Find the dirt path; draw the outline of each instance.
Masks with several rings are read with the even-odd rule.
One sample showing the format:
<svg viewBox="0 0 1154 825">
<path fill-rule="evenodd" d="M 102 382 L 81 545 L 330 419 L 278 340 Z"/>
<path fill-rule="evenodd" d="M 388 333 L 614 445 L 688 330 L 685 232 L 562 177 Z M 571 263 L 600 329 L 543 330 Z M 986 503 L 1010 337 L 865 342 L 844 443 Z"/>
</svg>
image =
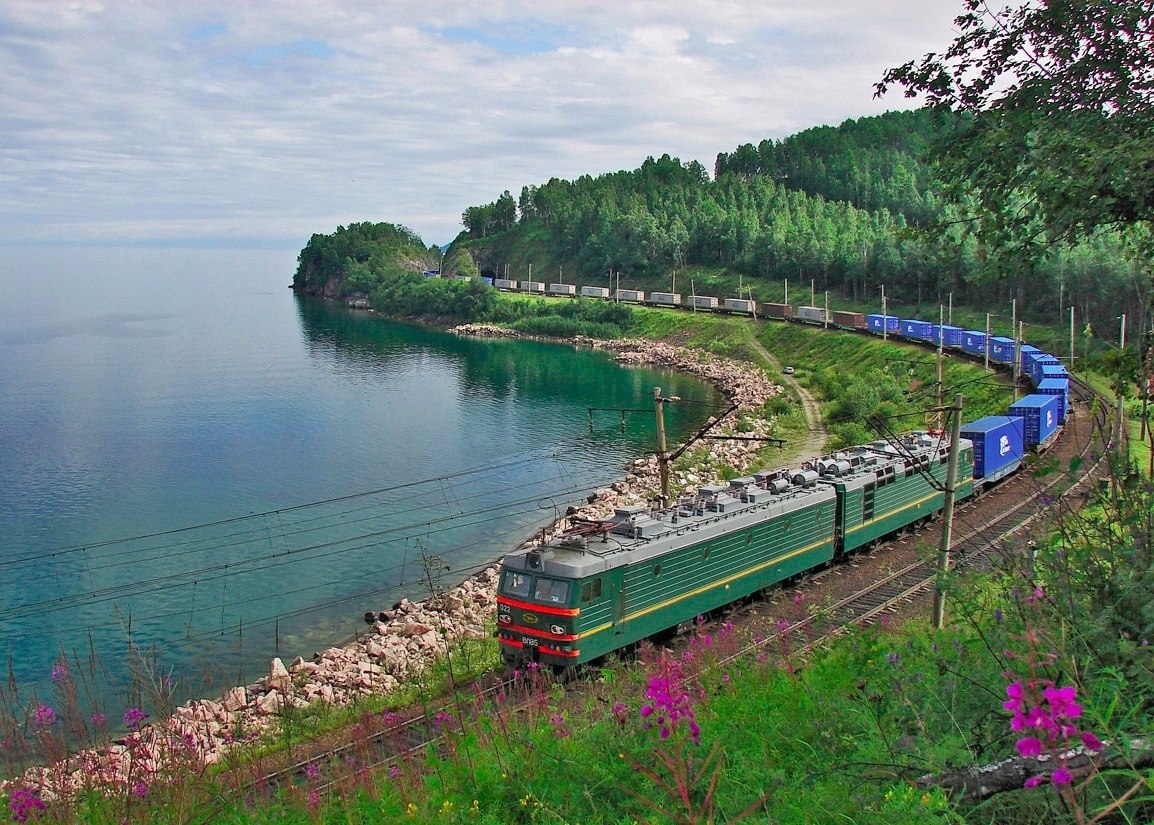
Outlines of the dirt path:
<svg viewBox="0 0 1154 825">
<path fill-rule="evenodd" d="M 791 375 L 784 374 L 781 362 L 765 348 L 751 331 L 750 346 L 765 359 L 778 376 L 780 381 L 794 390 L 800 399 L 803 411 L 806 419 L 807 431 L 806 437 L 796 451 L 790 450 L 789 454 L 794 461 L 800 462 L 823 454 L 828 433 L 822 420 L 819 403 L 814 396 Z"/>
</svg>

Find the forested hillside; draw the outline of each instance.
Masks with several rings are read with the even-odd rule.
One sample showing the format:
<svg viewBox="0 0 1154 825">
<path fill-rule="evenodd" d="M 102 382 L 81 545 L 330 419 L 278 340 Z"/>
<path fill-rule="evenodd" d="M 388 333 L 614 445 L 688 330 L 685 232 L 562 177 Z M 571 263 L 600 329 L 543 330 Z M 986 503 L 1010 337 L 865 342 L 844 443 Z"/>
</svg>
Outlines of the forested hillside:
<svg viewBox="0 0 1154 825">
<path fill-rule="evenodd" d="M 382 274 L 420 273 L 422 269 L 437 265 L 440 255 L 439 249 L 426 247 L 421 238 L 407 228 L 388 223 L 374 223 L 364 222 L 341 226 L 330 235 L 314 234 L 298 256 L 298 266 L 291 288 L 304 294 L 342 297 L 355 293 L 370 293 Z"/>
<path fill-rule="evenodd" d="M 980 306 L 1008 304 L 1012 296 L 1025 315 L 1055 319 L 1070 305 L 1095 326 L 1106 325 L 1121 312 L 1138 313 L 1146 303 L 1150 284 L 1127 263 L 1119 236 L 1103 233 L 1077 247 L 1047 246 L 1026 265 L 1019 257 L 1004 258 L 972 241 L 957 209 L 944 199 L 925 156 L 926 149 L 962 123 L 956 116 L 917 110 L 847 121 L 839 126 L 813 128 L 783 140 L 743 145 L 717 156 L 713 178 L 698 161 L 683 162 L 667 155 L 646 160 L 638 169 L 525 186 L 516 200 L 508 191 L 492 202 L 463 210 L 464 231 L 452 245 L 458 260 L 463 252 L 485 272 L 525 279 L 528 262 L 551 279 L 560 271 L 567 282 L 604 283 L 608 272 L 620 272 L 623 285 L 647 283 L 693 267 L 722 268 L 742 276 L 757 298 L 759 281 L 816 281 L 819 289 L 857 300 L 876 299 L 880 283 L 893 298 L 932 304 L 947 293 Z"/>
</svg>

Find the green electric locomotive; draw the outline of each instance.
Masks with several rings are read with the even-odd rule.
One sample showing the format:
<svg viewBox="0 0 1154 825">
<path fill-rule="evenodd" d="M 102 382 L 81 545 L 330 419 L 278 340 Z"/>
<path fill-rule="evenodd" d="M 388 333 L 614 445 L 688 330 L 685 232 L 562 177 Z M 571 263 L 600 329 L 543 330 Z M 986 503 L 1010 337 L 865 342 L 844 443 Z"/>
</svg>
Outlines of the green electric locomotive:
<svg viewBox="0 0 1154 825">
<path fill-rule="evenodd" d="M 949 441 L 917 432 L 895 445 L 879 442 L 815 459 L 798 468 L 763 472 L 722 485 L 707 486 L 667 510 L 651 510 L 643 505 L 619 507 L 609 519 L 579 525 L 546 543 L 507 554 L 502 562 L 498 594 L 497 634 L 505 664 L 515 668 L 532 662 L 558 670 L 601 659 L 607 654 L 658 634 L 688 627 L 698 617 L 813 568 L 941 510 Z M 963 498 L 972 491 L 972 444 L 961 441 L 956 491 Z"/>
</svg>

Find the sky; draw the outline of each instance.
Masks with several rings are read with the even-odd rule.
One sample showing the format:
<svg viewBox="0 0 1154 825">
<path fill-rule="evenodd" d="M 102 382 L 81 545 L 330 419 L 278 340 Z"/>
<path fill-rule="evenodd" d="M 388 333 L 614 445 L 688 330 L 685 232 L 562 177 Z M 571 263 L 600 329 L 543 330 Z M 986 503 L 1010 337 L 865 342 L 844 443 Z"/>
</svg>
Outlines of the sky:
<svg viewBox="0 0 1154 825">
<path fill-rule="evenodd" d="M 896 90 L 878 101 L 872 87 L 886 69 L 947 46 L 963 0 L 524 0 L 421 0 L 190 1 L 0 0 L 0 245 L 76 244 L 300 248 L 312 234 L 363 220 L 405 224 L 430 244 L 448 243 L 461 229 L 462 210 L 537 183 L 637 168 L 648 156 L 698 160 L 710 171 L 718 152 L 828 124 L 915 105 Z"/>
</svg>

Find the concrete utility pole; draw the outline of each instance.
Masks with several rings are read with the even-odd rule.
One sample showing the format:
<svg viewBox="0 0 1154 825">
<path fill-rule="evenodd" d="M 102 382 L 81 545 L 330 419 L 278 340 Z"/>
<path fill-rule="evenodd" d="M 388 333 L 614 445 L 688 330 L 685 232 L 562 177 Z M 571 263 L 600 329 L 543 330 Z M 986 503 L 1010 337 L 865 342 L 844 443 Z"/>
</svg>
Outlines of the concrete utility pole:
<svg viewBox="0 0 1154 825">
<path fill-rule="evenodd" d="M 1124 415 L 1125 397 L 1122 391 L 1123 387 L 1119 385 L 1119 394 L 1117 400 L 1115 447 L 1121 454 L 1124 429 Z M 1121 323 L 1120 332 L 1120 343 L 1119 345 L 1120 353 L 1124 355 L 1126 339 L 1126 314 L 1120 316 Z"/>
<path fill-rule="evenodd" d="M 654 387 L 654 401 L 658 449 L 657 455 L 659 463 L 659 473 L 661 488 L 661 504 L 663 508 L 668 506 L 670 498 L 669 477 L 669 461 L 667 449 L 664 416 L 664 404 L 680 400 L 677 396 L 665 397 L 661 396 L 661 387 Z"/>
<path fill-rule="evenodd" d="M 1069 309 L 1070 315 L 1070 372 L 1074 372 L 1075 356 L 1075 322 L 1074 307 L 1072 304 Z"/>
<path fill-rule="evenodd" d="M 957 472 L 963 397 L 960 393 L 955 395 L 954 403 L 950 410 L 952 414 L 950 433 L 951 439 L 947 464 L 947 475 L 944 495 L 942 532 L 939 550 L 939 572 L 943 578 L 950 568 L 950 547 L 952 539 L 952 528 L 955 492 L 955 480 Z M 942 629 L 944 622 L 944 580 L 938 584 L 935 590 L 933 612 L 933 623 L 935 628 Z"/>
<path fill-rule="evenodd" d="M 1021 373 L 1021 348 L 1024 341 L 1024 322 L 1020 322 L 1018 327 L 1015 331 L 1014 364 L 1012 373 L 1013 377 L 1013 395 L 1015 403 L 1018 399 L 1018 396 Z"/>
<path fill-rule="evenodd" d="M 824 298 L 824 317 L 823 328 L 828 328 L 829 322 L 829 292 L 830 291 L 826 290 Z"/>
<path fill-rule="evenodd" d="M 990 346 L 991 324 L 991 314 L 987 312 L 986 317 L 985 340 L 984 354 L 985 358 L 984 365 L 984 369 L 988 372 L 990 368 L 989 366 Z"/>
<path fill-rule="evenodd" d="M 937 355 L 936 362 L 936 378 L 935 405 L 938 410 L 935 414 L 935 429 L 940 430 L 944 429 L 942 418 L 942 406 L 944 399 L 944 323 L 944 310 L 940 305 Z"/>
<path fill-rule="evenodd" d="M 884 285 L 881 285 L 882 313 L 882 320 L 883 342 L 887 341 L 888 319 L 887 305 Z"/>
</svg>

